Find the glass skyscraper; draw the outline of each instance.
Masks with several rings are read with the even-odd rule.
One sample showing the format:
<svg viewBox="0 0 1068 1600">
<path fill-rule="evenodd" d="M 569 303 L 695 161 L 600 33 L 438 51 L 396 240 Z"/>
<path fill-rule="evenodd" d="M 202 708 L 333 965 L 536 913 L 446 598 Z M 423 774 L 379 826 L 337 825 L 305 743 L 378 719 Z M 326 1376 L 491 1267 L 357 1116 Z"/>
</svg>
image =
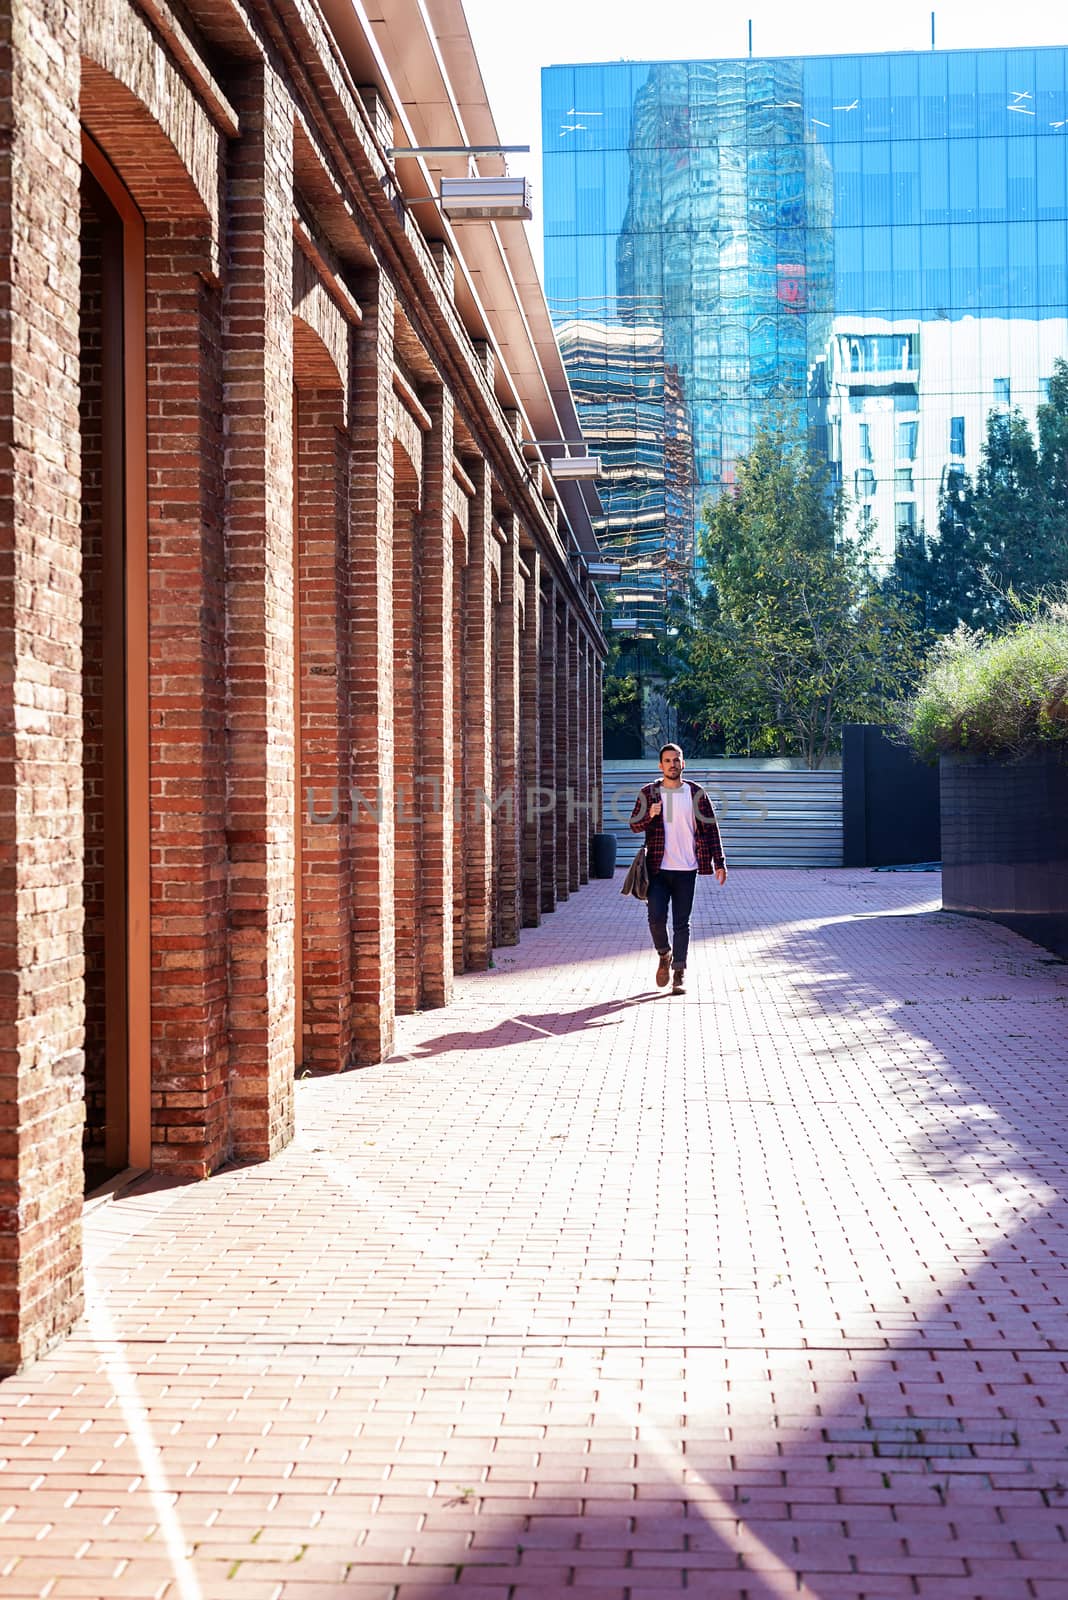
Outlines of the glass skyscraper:
<svg viewBox="0 0 1068 1600">
<path fill-rule="evenodd" d="M 849 56 L 558 66 L 542 72 L 547 294 L 584 426 L 605 465 L 603 546 L 625 562 L 619 610 L 644 625 L 660 626 L 694 554 L 702 508 L 731 482 L 759 422 L 777 415 L 808 434 L 849 496 L 851 526 L 868 529 L 886 565 L 903 534 L 922 526 L 935 533 L 941 492 L 961 471 L 975 472 L 990 410 L 1019 406 L 1032 426 L 1056 358 L 1068 352 L 1068 48 L 1038 48 Z"/>
</svg>

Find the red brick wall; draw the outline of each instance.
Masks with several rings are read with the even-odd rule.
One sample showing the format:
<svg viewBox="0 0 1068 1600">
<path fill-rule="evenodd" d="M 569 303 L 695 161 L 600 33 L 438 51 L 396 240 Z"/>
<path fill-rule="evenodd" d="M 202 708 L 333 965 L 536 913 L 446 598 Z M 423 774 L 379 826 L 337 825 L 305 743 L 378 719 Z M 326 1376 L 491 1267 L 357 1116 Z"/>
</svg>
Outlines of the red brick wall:
<svg viewBox="0 0 1068 1600">
<path fill-rule="evenodd" d="M 558 815 L 556 801 L 557 779 L 557 699 L 567 691 L 558 676 L 555 584 L 549 578 L 542 592 L 541 603 L 541 652 L 539 672 L 540 702 L 540 781 L 537 801 L 540 809 L 544 805 L 540 821 L 541 851 L 541 909 L 543 913 L 552 912 L 557 904 L 557 835 Z"/>
<path fill-rule="evenodd" d="M 76 8 L 58 2 L 5 25 L 0 47 L 0 307 L 0 659 L 0 1027 L 0 1367 L 13 1367 L 35 1356 L 68 1328 L 81 1305 L 80 1239 L 83 1033 L 82 926 L 80 487 L 78 388 L 79 213 L 78 38 Z"/>
<path fill-rule="evenodd" d="M 489 965 L 492 947 L 493 867 L 492 813 L 486 801 L 494 792 L 492 557 L 492 488 L 490 472 L 484 463 L 477 464 L 474 475 L 476 491 L 469 508 L 468 562 L 465 569 L 463 603 L 464 665 L 463 719 L 465 724 L 463 790 L 460 799 L 464 815 L 465 930 L 465 964 L 468 969 L 483 970 Z"/>
<path fill-rule="evenodd" d="M 419 815 L 421 959 L 419 1005 L 429 1007 L 447 1004 L 452 994 L 453 960 L 453 749 L 455 732 L 453 591 L 454 587 L 454 495 L 453 490 L 454 412 L 451 394 L 436 385 L 423 395 L 432 424 L 423 441 L 423 490 L 419 532 L 420 632 L 420 751 L 416 805 Z"/>
<path fill-rule="evenodd" d="M 307 1069 L 338 1071 L 348 1066 L 351 1051 L 352 961 L 350 930 L 351 854 L 352 834 L 347 815 L 350 677 L 348 626 L 349 595 L 347 449 L 341 426 L 340 379 L 331 387 L 297 388 L 297 471 L 299 646 L 298 668 L 301 762 L 298 802 L 301 809 L 301 900 L 299 922 L 302 952 L 301 1065 Z"/>
<path fill-rule="evenodd" d="M 363 190 L 351 149 L 301 212 L 332 235 L 294 249 L 294 91 L 275 65 L 222 72 L 242 127 L 227 146 L 225 108 L 209 110 L 131 11 L 110 32 L 98 7 L 83 45 L 108 59 L 81 72 L 81 114 L 145 216 L 145 441 L 148 578 L 149 908 L 151 1159 L 156 1170 L 199 1178 L 230 1158 L 263 1159 L 292 1133 L 294 1059 L 327 1071 L 389 1055 L 396 1008 L 447 1004 L 454 971 L 488 965 L 494 940 L 509 942 L 583 878 L 585 819 L 568 816 L 566 787 L 589 769 L 594 678 L 567 618 L 578 598 L 544 514 L 500 452 L 515 445 L 491 392 L 493 357 L 468 341 L 433 258 Z M 97 243 L 85 228 L 81 418 L 78 412 L 78 36 L 75 13 L 55 0 L 19 0 L 46 47 L 5 72 L 17 43 L 0 46 L 0 125 L 15 130 L 0 150 L 0 484 L 0 643 L 10 667 L 0 684 L 0 941 L 0 1364 L 16 1365 L 61 1332 L 78 1312 L 83 1041 L 97 1130 L 103 1062 L 101 672 L 109 630 L 101 609 L 100 425 Z M 381 777 L 407 781 L 409 823 L 375 812 Z M 420 401 L 397 413 L 394 384 L 397 338 Z M 476 482 L 472 500 L 457 500 L 453 465 L 458 449 Z M 302 187 L 316 158 L 311 126 L 299 145 Z M 551 813 L 536 815 L 538 786 L 554 791 Z M 330 821 L 306 821 L 307 790 Z M 79 493 L 80 431 L 85 443 L 84 520 Z M 493 501 L 507 542 L 493 540 Z"/>
<path fill-rule="evenodd" d="M 557 900 L 567 900 L 571 888 L 570 865 L 571 860 L 568 791 L 572 784 L 572 724 L 574 704 L 574 678 L 569 641 L 569 616 L 562 597 L 558 597 L 554 615 L 556 643 L 555 715 L 556 719 L 554 788 L 556 820 L 556 838 L 555 867 Z"/>
<path fill-rule="evenodd" d="M 575 817 L 577 825 L 573 834 L 572 876 L 576 888 L 588 881 L 588 847 L 591 812 L 584 808 L 589 805 L 587 748 L 588 722 L 587 689 L 585 666 L 585 635 L 580 625 L 576 621 L 573 661 L 575 679 L 574 756 Z"/>
<path fill-rule="evenodd" d="M 497 941 L 504 946 L 518 943 L 521 920 L 521 875 L 520 836 L 522 824 L 522 729 L 520 715 L 520 618 L 521 584 L 518 569 L 518 546 L 516 529 L 510 518 L 506 546 L 500 550 L 501 573 L 499 598 L 495 618 L 495 669 L 496 785 L 495 798 L 506 802 L 496 807 L 494 817 L 496 853 Z"/>
<path fill-rule="evenodd" d="M 361 806 L 360 794 L 373 806 L 383 764 L 391 767 L 394 750 L 392 555 L 393 525 L 393 440 L 390 428 L 395 297 L 389 279 L 380 274 L 365 279 L 358 294 L 365 316 L 355 338 L 356 364 L 352 405 L 352 448 L 350 460 L 350 564 L 352 683 L 350 782 L 356 793 L 353 799 L 353 1045 L 357 1061 L 379 1061 L 392 1047 L 395 1011 L 393 826 L 391 812 L 379 822 Z"/>
<path fill-rule="evenodd" d="M 223 298 L 224 404 L 228 426 L 225 460 L 227 595 L 226 619 L 229 882 L 230 1128 L 234 1154 L 259 1160 L 278 1151 L 291 1136 L 294 1041 L 294 763 L 292 360 L 292 109 L 284 84 L 264 66 L 243 78 L 239 102 L 243 136 L 231 151 L 228 274 Z"/>
<path fill-rule="evenodd" d="M 225 584 L 223 535 L 221 295 L 198 275 L 205 251 L 202 226 L 194 216 L 150 220 L 146 232 L 146 287 L 149 645 L 152 1159 L 154 1168 L 186 1177 L 206 1176 L 229 1155 L 227 922 Z"/>
<path fill-rule="evenodd" d="M 541 919 L 541 837 L 542 817 L 538 793 L 541 776 L 541 725 L 540 668 L 542 642 L 541 561 L 537 549 L 526 548 L 522 554 L 528 572 L 524 582 L 524 602 L 521 638 L 520 723 L 522 734 L 521 764 L 522 894 L 523 927 L 537 926 Z"/>
<path fill-rule="evenodd" d="M 394 904 L 396 1012 L 408 1014 L 419 1007 L 422 953 L 420 903 L 422 895 L 422 866 L 416 778 L 419 774 L 422 725 L 421 702 L 423 679 L 420 660 L 419 483 L 409 457 L 395 444 L 392 561 L 394 734 L 392 761 L 382 761 L 383 809 L 394 810 Z"/>
<path fill-rule="evenodd" d="M 453 879 L 453 923 L 452 956 L 454 974 L 463 973 L 466 965 L 467 876 L 466 872 L 467 804 L 466 762 L 469 737 L 465 711 L 468 668 L 468 649 L 465 622 L 466 569 L 470 536 L 469 526 L 462 529 L 454 522 L 453 533 L 452 634 L 454 664 L 452 678 L 453 725 L 453 787 L 452 826 L 454 872 Z"/>
</svg>

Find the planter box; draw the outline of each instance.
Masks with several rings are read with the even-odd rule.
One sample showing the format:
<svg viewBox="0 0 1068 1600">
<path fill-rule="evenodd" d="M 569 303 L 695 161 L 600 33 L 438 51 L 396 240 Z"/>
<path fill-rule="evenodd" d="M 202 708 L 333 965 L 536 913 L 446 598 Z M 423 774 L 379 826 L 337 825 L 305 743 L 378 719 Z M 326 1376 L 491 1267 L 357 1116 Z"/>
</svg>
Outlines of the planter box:
<svg viewBox="0 0 1068 1600">
<path fill-rule="evenodd" d="M 873 725 L 845 724 L 842 731 L 843 865 L 848 867 L 883 866 L 937 861 L 940 855 L 939 774 L 935 767 L 919 761 L 909 750 L 891 741 L 883 729 Z"/>
<path fill-rule="evenodd" d="M 1068 759 L 1048 752 L 1016 763 L 943 756 L 940 765 L 943 908 L 996 920 L 1060 955 L 1068 957 Z"/>
</svg>

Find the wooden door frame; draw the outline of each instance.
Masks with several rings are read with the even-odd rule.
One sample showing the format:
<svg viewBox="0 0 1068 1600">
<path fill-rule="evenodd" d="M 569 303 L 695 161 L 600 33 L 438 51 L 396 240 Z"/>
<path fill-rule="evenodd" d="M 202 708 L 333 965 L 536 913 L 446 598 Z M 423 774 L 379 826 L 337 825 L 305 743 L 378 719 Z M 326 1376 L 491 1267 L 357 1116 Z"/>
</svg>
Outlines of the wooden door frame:
<svg viewBox="0 0 1068 1600">
<path fill-rule="evenodd" d="M 107 198 L 122 224 L 123 439 L 124 551 L 123 569 L 125 773 L 125 883 L 124 968 L 108 995 L 124 1002 L 124 1049 L 107 1048 L 106 1095 L 125 1098 L 128 1113 L 122 1151 L 108 1143 L 107 1157 L 111 1167 L 145 1169 L 151 1167 L 151 941 L 149 746 L 149 611 L 148 578 L 146 275 L 145 221 L 114 168 L 83 130 L 82 155 L 85 166 Z"/>
</svg>

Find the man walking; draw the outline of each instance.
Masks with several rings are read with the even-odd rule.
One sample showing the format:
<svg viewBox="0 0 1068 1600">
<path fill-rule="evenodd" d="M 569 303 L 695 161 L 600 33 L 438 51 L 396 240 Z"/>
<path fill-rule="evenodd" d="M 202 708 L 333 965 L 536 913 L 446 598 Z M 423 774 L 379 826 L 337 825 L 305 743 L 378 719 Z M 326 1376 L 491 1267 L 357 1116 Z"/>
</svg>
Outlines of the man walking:
<svg viewBox="0 0 1068 1600">
<path fill-rule="evenodd" d="M 691 915 L 697 874 L 714 875 L 718 884 L 723 887 L 728 875 L 712 803 L 704 788 L 682 777 L 685 762 L 682 750 L 676 743 L 664 745 L 658 754 L 662 780 L 643 786 L 638 795 L 630 821 L 632 831 L 644 833 L 649 884 L 647 905 L 650 931 L 659 959 L 655 980 L 660 988 L 666 985 L 673 966 L 672 993 L 684 993 Z M 672 921 L 672 937 L 667 936 L 669 907 Z"/>
</svg>

